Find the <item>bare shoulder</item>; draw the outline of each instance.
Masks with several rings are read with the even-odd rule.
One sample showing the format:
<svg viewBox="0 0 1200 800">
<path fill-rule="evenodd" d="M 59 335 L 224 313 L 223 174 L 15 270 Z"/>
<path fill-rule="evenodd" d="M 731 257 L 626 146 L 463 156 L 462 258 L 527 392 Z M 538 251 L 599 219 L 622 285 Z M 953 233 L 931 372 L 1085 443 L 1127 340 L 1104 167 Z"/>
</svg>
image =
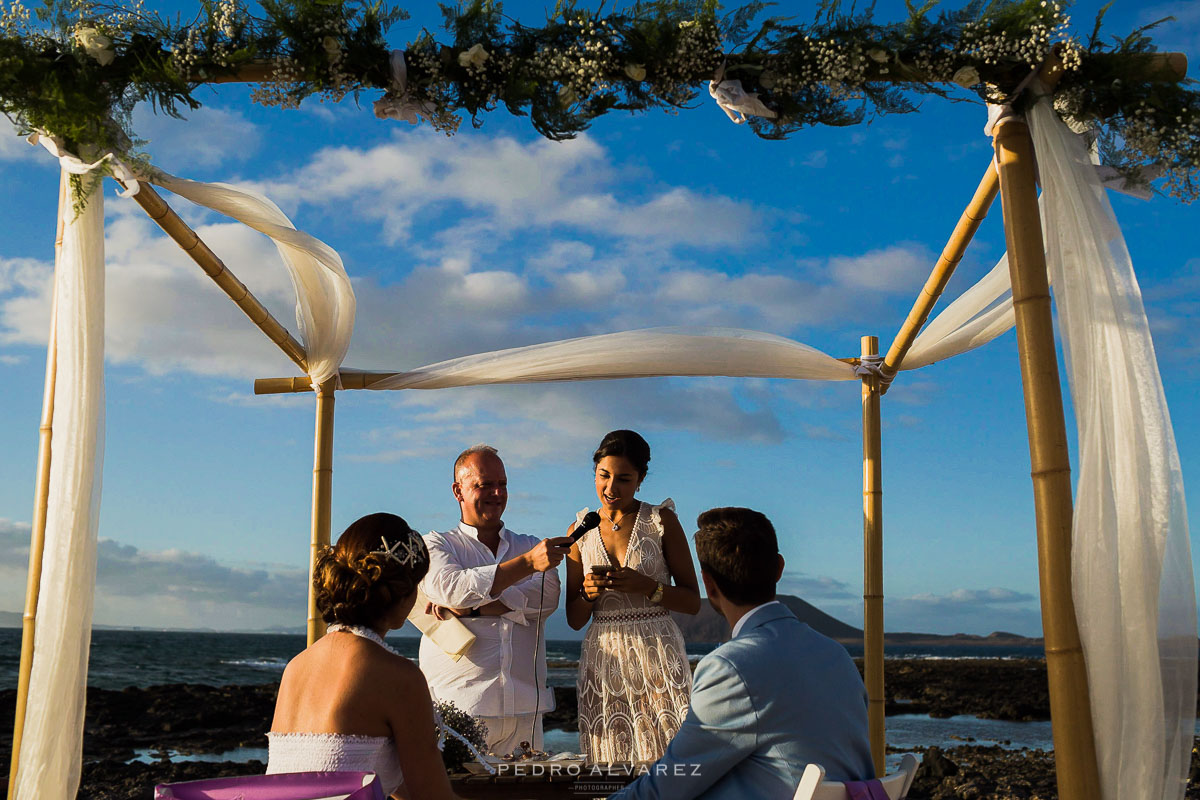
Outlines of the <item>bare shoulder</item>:
<svg viewBox="0 0 1200 800">
<path fill-rule="evenodd" d="M 660 506 L 658 510 L 660 518 L 665 522 L 671 522 L 678 523 L 678 517 L 675 511 L 672 507 L 663 505 L 665 506 Z"/>
<path fill-rule="evenodd" d="M 389 684 L 406 691 L 416 687 L 424 687 L 428 684 L 423 674 L 419 668 L 414 662 L 403 656 L 372 645 L 370 649 L 363 654 L 369 654 L 369 667 L 380 679 L 385 680 Z"/>
</svg>

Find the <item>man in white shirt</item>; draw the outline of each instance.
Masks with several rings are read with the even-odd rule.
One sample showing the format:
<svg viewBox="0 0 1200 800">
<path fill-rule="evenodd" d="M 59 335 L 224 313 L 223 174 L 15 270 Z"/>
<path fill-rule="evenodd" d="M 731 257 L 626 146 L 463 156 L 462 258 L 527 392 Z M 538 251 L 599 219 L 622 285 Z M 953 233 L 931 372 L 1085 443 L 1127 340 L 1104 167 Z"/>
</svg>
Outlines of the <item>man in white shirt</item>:
<svg viewBox="0 0 1200 800">
<path fill-rule="evenodd" d="M 501 520 L 507 501 L 507 479 L 504 466 L 494 447 L 478 445 L 461 453 L 455 463 L 452 491 L 460 506 L 461 521 L 455 530 L 429 533 L 425 538 L 430 556 L 430 570 L 421 585 L 432 606 L 430 612 L 443 619 L 450 615 L 459 617 L 477 638 L 457 662 L 423 635 L 418 661 L 436 701 L 451 701 L 459 708 L 483 720 L 488 727 L 487 748 L 497 754 L 511 753 L 525 740 L 542 749 L 542 714 L 554 708 L 554 697 L 545 684 L 544 621 L 558 605 L 560 583 L 556 568 L 567 552 L 571 540 L 565 537 L 540 540 L 508 530 Z"/>
</svg>

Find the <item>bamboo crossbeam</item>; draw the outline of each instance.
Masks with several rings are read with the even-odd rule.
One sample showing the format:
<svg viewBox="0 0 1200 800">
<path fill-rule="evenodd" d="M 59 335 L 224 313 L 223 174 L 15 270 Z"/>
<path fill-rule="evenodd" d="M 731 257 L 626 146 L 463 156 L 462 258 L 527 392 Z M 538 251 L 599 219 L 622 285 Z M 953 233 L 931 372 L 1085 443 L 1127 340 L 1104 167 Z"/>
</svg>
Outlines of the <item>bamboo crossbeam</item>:
<svg viewBox="0 0 1200 800">
<path fill-rule="evenodd" d="M 267 394 L 300 393 L 311 391 L 312 387 L 310 379 L 305 377 L 295 377 L 291 378 L 272 378 L 256 379 L 254 383 L 254 394 L 262 395 Z M 365 389 L 386 378 L 392 377 L 400 373 L 390 372 L 368 372 L 349 370 L 338 373 L 337 381 L 341 384 L 336 388 L 343 389 Z"/>
<path fill-rule="evenodd" d="M 1051 302 L 1036 189 L 1032 143 L 1026 122 L 1016 119 L 1003 122 L 993 134 L 997 158 L 1030 450 L 1037 533 L 1040 593 L 1059 798 L 1063 800 L 1090 800 L 1100 796 L 1098 772 L 1086 670 L 1073 604 L 1071 564 L 1072 494 L 1069 457 L 1051 309 Z"/>
<path fill-rule="evenodd" d="M 885 721 L 883 615 L 882 476 L 880 382 L 877 377 L 868 375 L 862 378 L 863 474 L 864 591 L 864 680 L 868 697 L 869 738 L 876 777 L 886 775 L 885 762 L 886 741 Z M 878 337 L 864 335 L 861 339 L 861 354 L 864 359 L 878 354 Z"/>
<path fill-rule="evenodd" d="M 134 198 L 146 212 L 209 276 L 276 345 L 304 372 L 308 372 L 306 355 L 303 345 L 288 332 L 221 260 L 148 183 L 142 182 Z"/>
<path fill-rule="evenodd" d="M 999 188 L 999 179 L 994 164 L 990 163 L 972 199 L 961 216 L 922 290 L 888 351 L 881 369 L 884 376 L 889 378 L 897 373 L 905 357 L 941 295 L 992 204 Z M 880 392 L 885 395 L 890 384 L 884 383 Z"/>
<path fill-rule="evenodd" d="M 10 767 L 7 794 L 8 800 L 14 797 L 33 660 L 37 613 L 40 590 L 50 487 L 50 472 L 52 461 L 52 442 L 57 370 L 57 280 L 52 301 L 44 384 L 43 406 L 39 428 L 39 443 L 25 605 L 22 620 L 22 639 L 19 663 Z M 60 176 L 59 214 L 54 245 L 56 272 L 60 259 L 64 235 L 63 200 L 69 190 L 68 176 L 64 173 Z"/>
<path fill-rule="evenodd" d="M 1138 70 L 1161 82 L 1177 82 L 1187 77 L 1187 56 L 1183 53 L 1164 53 L 1113 54 L 1107 53 L 1090 54 L 1087 58 L 1090 64 L 1095 64 L 1099 70 L 1109 70 L 1127 64 L 1135 64 Z M 268 83 L 276 81 L 274 62 L 267 60 L 257 60 L 241 65 L 235 73 L 214 74 L 197 82 L 218 84 L 231 83 Z M 886 74 L 872 75 L 870 81 L 877 83 L 918 83 L 927 84 L 931 82 L 925 75 L 914 70 L 893 65 Z"/>
<path fill-rule="evenodd" d="M 259 395 L 293 393 L 301 393 L 311 391 L 312 387 L 310 380 L 304 377 L 293 377 L 289 378 L 270 378 L 256 379 L 254 383 L 254 394 Z M 401 374 L 396 372 L 376 372 L 353 370 L 345 370 L 338 374 L 339 389 L 367 389 L 379 381 Z M 858 357 L 835 359 L 856 367 L 861 361 Z"/>
<path fill-rule="evenodd" d="M 325 634 L 326 626 L 317 606 L 313 580 L 317 559 L 321 550 L 331 542 L 331 506 L 334 432 L 335 381 L 331 380 L 319 386 L 317 393 L 314 455 L 313 486 L 308 593 L 307 639 L 309 646 Z"/>
</svg>

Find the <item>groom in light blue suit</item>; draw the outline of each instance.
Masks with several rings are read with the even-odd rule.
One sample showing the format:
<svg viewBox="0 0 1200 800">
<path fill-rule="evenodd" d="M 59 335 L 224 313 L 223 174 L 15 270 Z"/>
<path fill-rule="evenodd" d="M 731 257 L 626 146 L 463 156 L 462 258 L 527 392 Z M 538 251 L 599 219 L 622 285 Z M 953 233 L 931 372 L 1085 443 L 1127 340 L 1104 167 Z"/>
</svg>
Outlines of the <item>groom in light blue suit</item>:
<svg viewBox="0 0 1200 800">
<path fill-rule="evenodd" d="M 695 669 L 690 709 L 663 757 L 613 798 L 624 800 L 678 800 L 701 797 L 711 800 L 791 800 L 807 763 L 822 764 L 829 780 L 865 780 L 875 777 L 869 744 L 866 695 L 862 679 L 844 647 L 800 622 L 787 607 L 775 600 L 775 587 L 785 567 L 772 524 L 762 513 L 742 508 L 717 508 L 700 514 L 695 541 L 702 578 L 711 604 L 732 625 L 731 639 L 703 658 Z"/>
</svg>

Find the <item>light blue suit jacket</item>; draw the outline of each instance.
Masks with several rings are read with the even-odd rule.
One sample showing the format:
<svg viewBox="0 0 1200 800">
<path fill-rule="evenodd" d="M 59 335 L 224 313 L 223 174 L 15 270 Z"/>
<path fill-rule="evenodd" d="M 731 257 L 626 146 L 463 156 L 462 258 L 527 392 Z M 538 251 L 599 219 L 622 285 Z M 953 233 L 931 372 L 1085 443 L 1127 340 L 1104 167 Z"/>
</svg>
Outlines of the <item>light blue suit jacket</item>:
<svg viewBox="0 0 1200 800">
<path fill-rule="evenodd" d="M 791 800 L 807 763 L 822 764 L 829 780 L 861 780 L 875 777 L 869 745 L 866 694 L 863 682 L 845 648 L 802 623 L 781 603 L 754 610 L 736 637 L 701 659 L 694 673 L 690 710 L 663 757 L 647 773 L 611 797 L 623 800 L 681 800 L 700 797 L 710 800 Z"/>
</svg>

